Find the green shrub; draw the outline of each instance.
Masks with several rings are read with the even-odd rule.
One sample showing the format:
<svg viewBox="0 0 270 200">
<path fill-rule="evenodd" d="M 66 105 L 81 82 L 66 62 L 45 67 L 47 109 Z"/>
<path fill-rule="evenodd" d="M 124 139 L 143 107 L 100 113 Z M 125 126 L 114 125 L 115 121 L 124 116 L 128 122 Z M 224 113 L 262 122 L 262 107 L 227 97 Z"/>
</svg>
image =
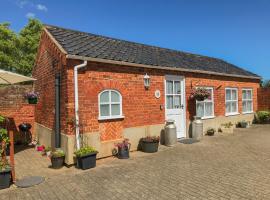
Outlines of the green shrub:
<svg viewBox="0 0 270 200">
<path fill-rule="evenodd" d="M 82 157 L 91 153 L 92 153 L 96 152 L 97 154 L 97 150 L 94 148 L 89 146 L 85 146 L 87 147 L 84 147 L 74 152 L 74 153 L 76 156 L 77 157 Z"/>
<path fill-rule="evenodd" d="M 7 171 L 11 170 L 11 167 L 6 159 L 4 160 L 1 159 L 0 162 L 0 172 L 6 171 L 9 170 Z"/>
<path fill-rule="evenodd" d="M 265 123 L 270 121 L 270 112 L 268 111 L 258 111 L 257 114 L 257 119 L 259 123 Z"/>
<path fill-rule="evenodd" d="M 5 117 L 1 115 L 0 116 L 0 123 L 3 123 L 5 121 Z"/>
<path fill-rule="evenodd" d="M 64 151 L 62 150 L 55 150 L 57 151 L 53 151 L 51 154 L 52 157 L 55 158 L 64 157 L 65 155 Z"/>
<path fill-rule="evenodd" d="M 52 150 L 52 148 L 48 146 L 49 147 L 46 147 L 44 151 L 47 152 L 53 151 Z"/>
</svg>

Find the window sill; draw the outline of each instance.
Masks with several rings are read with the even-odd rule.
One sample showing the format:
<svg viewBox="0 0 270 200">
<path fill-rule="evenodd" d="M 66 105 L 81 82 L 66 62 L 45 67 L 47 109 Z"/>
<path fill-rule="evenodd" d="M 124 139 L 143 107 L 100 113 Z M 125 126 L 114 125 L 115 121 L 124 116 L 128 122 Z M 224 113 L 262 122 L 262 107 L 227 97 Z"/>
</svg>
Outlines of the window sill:
<svg viewBox="0 0 270 200">
<path fill-rule="evenodd" d="M 200 118 L 203 120 L 216 118 L 214 117 L 216 116 L 206 116 L 208 117 L 204 117 Z"/>
<path fill-rule="evenodd" d="M 250 112 L 242 112 L 242 114 L 254 114 L 254 112 L 252 111 Z"/>
<path fill-rule="evenodd" d="M 225 117 L 230 116 L 240 115 L 240 113 L 229 113 L 224 115 L 227 116 Z"/>
<path fill-rule="evenodd" d="M 125 116 L 109 116 L 107 117 L 99 117 L 98 120 L 108 120 L 121 119 L 125 118 Z"/>
</svg>

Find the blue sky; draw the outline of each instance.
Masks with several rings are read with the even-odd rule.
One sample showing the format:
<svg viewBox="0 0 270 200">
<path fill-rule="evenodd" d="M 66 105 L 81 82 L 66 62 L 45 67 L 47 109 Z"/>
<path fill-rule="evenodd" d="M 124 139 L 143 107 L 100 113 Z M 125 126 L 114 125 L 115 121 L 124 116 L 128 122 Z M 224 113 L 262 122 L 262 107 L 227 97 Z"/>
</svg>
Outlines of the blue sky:
<svg viewBox="0 0 270 200">
<path fill-rule="evenodd" d="M 1 0 L 0 15 L 0 23 L 6 21 L 11 22 L 11 28 L 18 32 L 27 22 L 27 17 L 35 17 L 45 23 L 113 37 L 148 44 L 175 49 L 200 54 L 220 58 L 258 74 L 266 79 L 270 79 L 270 0 L 88 0 L 78 0 L 74 1 L 62 0 Z"/>
</svg>

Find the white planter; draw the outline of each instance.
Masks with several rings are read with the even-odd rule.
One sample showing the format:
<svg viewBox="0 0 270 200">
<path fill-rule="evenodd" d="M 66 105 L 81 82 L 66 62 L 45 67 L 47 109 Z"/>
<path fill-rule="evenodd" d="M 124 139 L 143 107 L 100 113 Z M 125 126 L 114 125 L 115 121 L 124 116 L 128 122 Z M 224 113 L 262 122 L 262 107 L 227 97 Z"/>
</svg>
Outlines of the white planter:
<svg viewBox="0 0 270 200">
<path fill-rule="evenodd" d="M 227 134 L 233 134 L 234 128 L 233 126 L 229 128 L 223 127 L 221 128 L 222 132 L 222 133 Z"/>
</svg>

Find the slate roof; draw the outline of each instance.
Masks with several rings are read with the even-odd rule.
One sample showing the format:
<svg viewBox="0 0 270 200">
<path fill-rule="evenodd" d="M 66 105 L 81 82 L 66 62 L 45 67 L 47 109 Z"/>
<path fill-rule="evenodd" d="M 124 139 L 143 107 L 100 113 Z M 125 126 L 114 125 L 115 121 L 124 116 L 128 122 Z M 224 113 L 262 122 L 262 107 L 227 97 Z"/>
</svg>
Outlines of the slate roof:
<svg viewBox="0 0 270 200">
<path fill-rule="evenodd" d="M 49 25 L 45 25 L 46 28 L 67 53 L 67 54 L 72 55 L 94 58 L 104 59 L 116 61 L 124 61 L 124 62 L 164 67 L 177 68 L 187 70 L 199 70 L 205 72 L 209 72 L 220 73 L 234 76 L 235 75 L 240 76 L 260 78 L 259 76 L 220 59 L 204 56 L 158 47 L 126 41 L 98 35 L 63 28 Z"/>
</svg>

